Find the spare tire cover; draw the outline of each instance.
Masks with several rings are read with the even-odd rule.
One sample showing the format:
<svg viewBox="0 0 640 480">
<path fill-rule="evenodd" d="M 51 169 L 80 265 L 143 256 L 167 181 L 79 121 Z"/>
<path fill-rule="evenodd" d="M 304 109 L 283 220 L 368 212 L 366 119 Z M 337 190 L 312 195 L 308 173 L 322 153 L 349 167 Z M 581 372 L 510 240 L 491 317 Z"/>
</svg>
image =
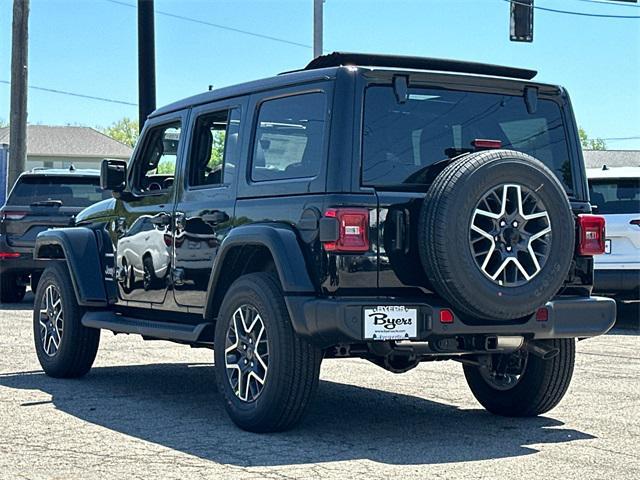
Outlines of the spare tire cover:
<svg viewBox="0 0 640 480">
<path fill-rule="evenodd" d="M 567 277 L 574 253 L 575 243 L 575 222 L 566 193 L 557 178 L 542 162 L 526 154 L 508 150 L 493 150 L 474 153 L 459 158 L 442 171 L 429 189 L 421 211 L 418 231 L 420 255 L 425 272 L 435 291 L 443 297 L 459 312 L 477 318 L 499 320 L 517 319 L 531 314 L 558 292 Z"/>
</svg>

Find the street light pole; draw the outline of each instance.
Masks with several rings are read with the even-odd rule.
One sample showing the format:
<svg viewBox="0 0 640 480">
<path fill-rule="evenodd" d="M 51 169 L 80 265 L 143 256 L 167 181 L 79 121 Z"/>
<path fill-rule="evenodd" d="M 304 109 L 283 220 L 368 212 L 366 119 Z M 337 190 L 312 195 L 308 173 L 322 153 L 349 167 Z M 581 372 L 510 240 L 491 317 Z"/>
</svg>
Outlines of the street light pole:
<svg viewBox="0 0 640 480">
<path fill-rule="evenodd" d="M 18 177 L 26 169 L 27 104 L 28 66 L 28 30 L 29 0 L 13 0 L 13 7 L 12 44 L 10 103 L 10 140 L 7 191 L 11 189 Z"/>
<path fill-rule="evenodd" d="M 323 6 L 324 0 L 314 0 L 313 17 L 313 57 L 315 58 L 323 54 Z"/>
<path fill-rule="evenodd" d="M 139 95 L 139 129 L 141 130 L 148 115 L 156 109 L 155 50 L 154 13 L 154 0 L 138 0 L 138 73 Z"/>
</svg>

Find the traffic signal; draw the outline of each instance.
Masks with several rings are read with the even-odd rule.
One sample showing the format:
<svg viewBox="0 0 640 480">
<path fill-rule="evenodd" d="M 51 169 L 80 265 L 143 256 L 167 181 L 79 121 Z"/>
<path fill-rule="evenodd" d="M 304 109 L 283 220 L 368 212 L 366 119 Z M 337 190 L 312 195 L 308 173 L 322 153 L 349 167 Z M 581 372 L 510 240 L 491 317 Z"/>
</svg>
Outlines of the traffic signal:
<svg viewBox="0 0 640 480">
<path fill-rule="evenodd" d="M 510 9 L 510 40 L 520 42 L 533 42 L 533 22 L 534 0 L 511 0 Z"/>
</svg>

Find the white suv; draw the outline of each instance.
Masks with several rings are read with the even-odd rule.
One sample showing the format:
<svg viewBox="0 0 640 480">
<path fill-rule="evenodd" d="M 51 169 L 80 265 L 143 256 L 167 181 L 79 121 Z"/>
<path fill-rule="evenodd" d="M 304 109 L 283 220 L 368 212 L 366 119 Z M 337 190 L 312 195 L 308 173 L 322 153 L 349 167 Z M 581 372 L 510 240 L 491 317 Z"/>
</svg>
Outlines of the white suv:
<svg viewBox="0 0 640 480">
<path fill-rule="evenodd" d="M 606 242 L 604 255 L 595 256 L 595 273 L 594 290 L 599 292 L 613 294 L 636 299 L 640 297 L 640 167 L 605 167 L 599 168 L 587 169 L 591 202 L 595 207 L 595 213 L 606 217 Z"/>
</svg>

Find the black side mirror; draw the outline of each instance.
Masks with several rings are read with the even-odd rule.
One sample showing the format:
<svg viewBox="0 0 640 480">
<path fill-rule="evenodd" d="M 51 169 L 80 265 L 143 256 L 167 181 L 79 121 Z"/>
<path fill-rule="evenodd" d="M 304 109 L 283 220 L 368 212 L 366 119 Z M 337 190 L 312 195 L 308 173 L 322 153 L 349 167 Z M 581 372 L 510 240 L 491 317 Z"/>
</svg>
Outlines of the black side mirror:
<svg viewBox="0 0 640 480">
<path fill-rule="evenodd" d="M 122 192 L 126 185 L 126 175 L 127 165 L 126 161 L 117 159 L 104 159 L 101 164 L 100 183 L 101 188 L 105 190 L 110 190 L 114 192 Z"/>
</svg>

